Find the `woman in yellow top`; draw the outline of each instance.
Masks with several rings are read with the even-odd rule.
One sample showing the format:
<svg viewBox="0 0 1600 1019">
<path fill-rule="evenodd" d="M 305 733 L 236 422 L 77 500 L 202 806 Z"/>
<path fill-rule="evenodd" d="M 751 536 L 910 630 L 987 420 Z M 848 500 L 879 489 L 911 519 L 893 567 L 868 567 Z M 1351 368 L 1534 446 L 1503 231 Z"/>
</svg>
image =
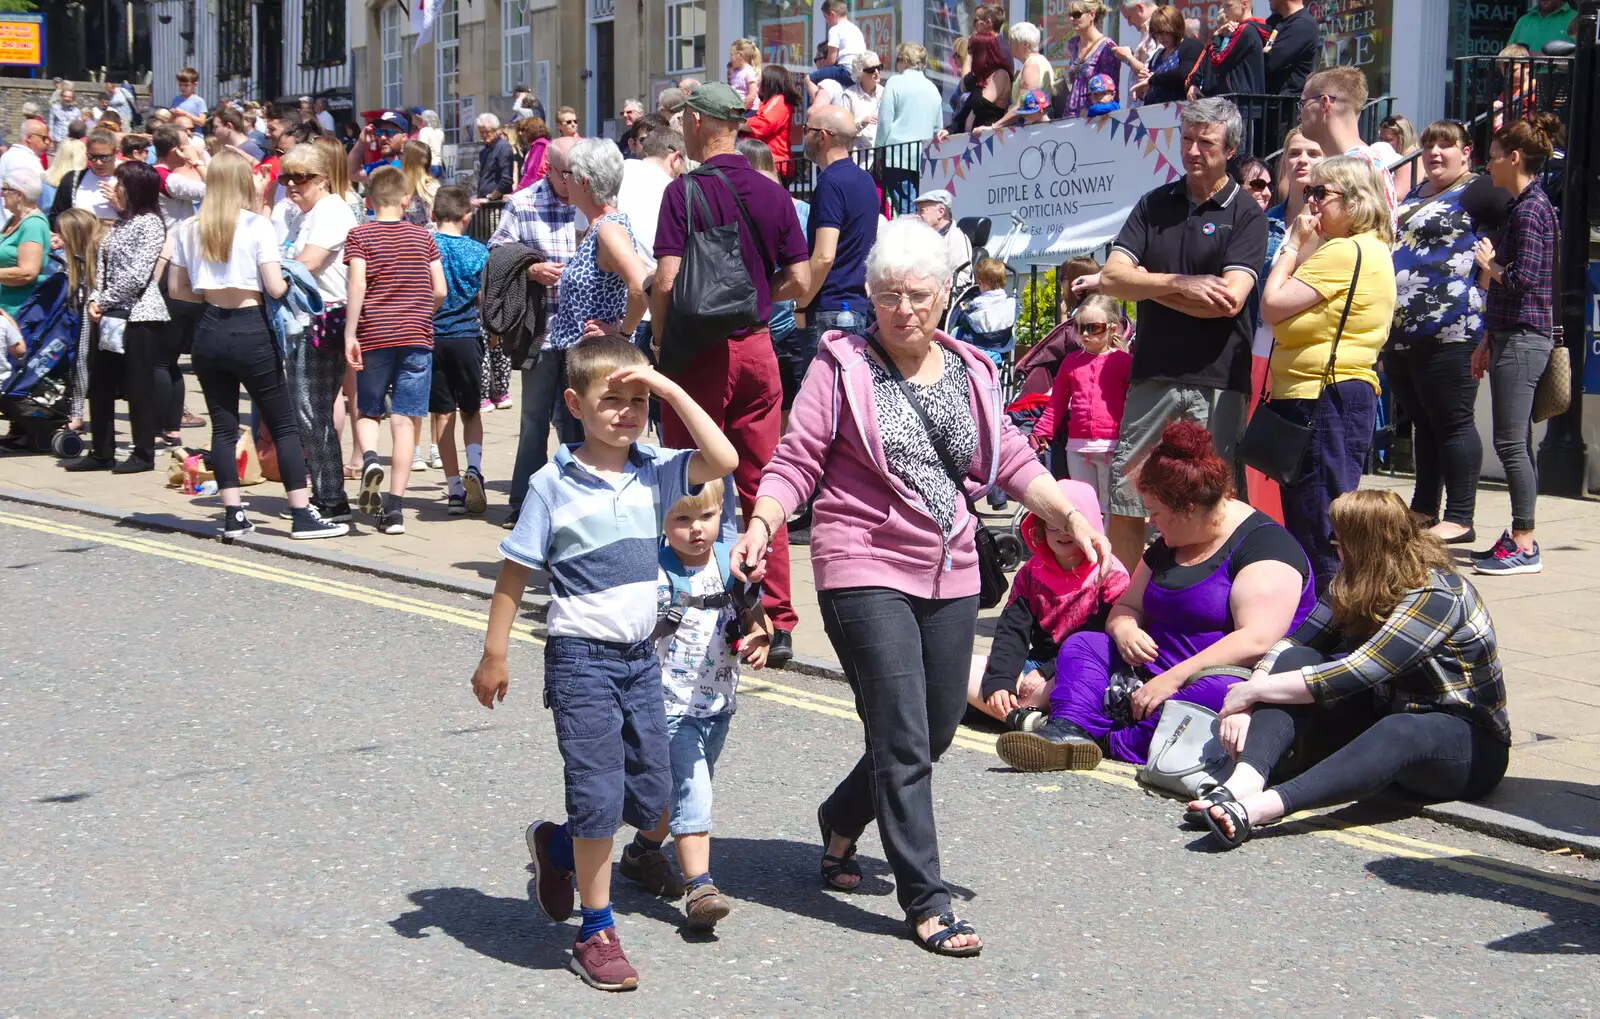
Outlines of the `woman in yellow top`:
<svg viewBox="0 0 1600 1019">
<path fill-rule="evenodd" d="M 1335 497 L 1357 488 L 1374 433 L 1379 382 L 1373 366 L 1388 337 L 1396 301 L 1396 285 L 1391 253 L 1393 227 L 1381 182 L 1367 160 L 1341 155 L 1317 161 L 1304 188 L 1305 206 L 1280 247 L 1262 292 L 1262 319 L 1273 328 L 1274 344 L 1270 365 L 1272 406 L 1290 421 L 1312 426 L 1313 435 L 1297 480 L 1281 488 L 1285 527 L 1301 542 L 1311 562 L 1320 596 L 1339 566 L 1328 510 Z"/>
</svg>

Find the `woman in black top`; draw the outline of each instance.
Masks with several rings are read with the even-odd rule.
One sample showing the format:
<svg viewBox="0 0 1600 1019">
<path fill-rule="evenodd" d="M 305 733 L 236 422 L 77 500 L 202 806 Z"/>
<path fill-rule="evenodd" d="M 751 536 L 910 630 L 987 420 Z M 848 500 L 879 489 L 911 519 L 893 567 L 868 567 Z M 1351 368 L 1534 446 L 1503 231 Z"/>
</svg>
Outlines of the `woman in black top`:
<svg viewBox="0 0 1600 1019">
<path fill-rule="evenodd" d="M 1176 7 L 1161 7 L 1151 15 L 1150 34 L 1162 46 L 1145 65 L 1131 59 L 1130 66 L 1139 79 L 1132 93 L 1146 105 L 1181 101 L 1186 98 L 1186 81 L 1205 48 L 1201 42 L 1187 37 L 1182 13 Z"/>
<path fill-rule="evenodd" d="M 1263 20 L 1250 16 L 1251 6 L 1248 0 L 1224 0 L 1222 22 L 1202 56 L 1197 71 L 1190 82 L 1190 97 L 1195 98 L 1232 94 L 1261 95 L 1265 89 L 1264 44 L 1270 33 Z"/>
<path fill-rule="evenodd" d="M 971 63 L 970 84 L 964 102 L 947 129 L 952 133 L 969 132 L 975 128 L 994 124 L 1006 114 L 1010 99 L 1012 58 L 995 33 L 985 32 L 972 35 L 969 47 Z"/>
</svg>

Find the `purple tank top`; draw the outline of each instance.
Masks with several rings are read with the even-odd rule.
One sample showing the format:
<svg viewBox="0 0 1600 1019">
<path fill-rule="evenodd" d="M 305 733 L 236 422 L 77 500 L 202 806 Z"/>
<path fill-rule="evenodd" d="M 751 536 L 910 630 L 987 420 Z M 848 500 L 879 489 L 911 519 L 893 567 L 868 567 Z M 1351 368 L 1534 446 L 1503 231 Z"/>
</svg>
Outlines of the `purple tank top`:
<svg viewBox="0 0 1600 1019">
<path fill-rule="evenodd" d="M 1211 560 L 1216 565 L 1209 574 L 1197 582 L 1178 588 L 1163 587 L 1154 576 L 1146 587 L 1143 598 L 1145 629 L 1159 647 L 1158 658 L 1149 666 L 1153 672 L 1161 672 L 1207 648 L 1235 629 L 1229 602 L 1232 584 L 1229 565 L 1241 542 L 1259 527 L 1279 527 L 1271 519 L 1258 512 L 1240 525 Z M 1290 633 L 1309 615 L 1316 603 L 1314 584 L 1308 567 Z"/>
</svg>

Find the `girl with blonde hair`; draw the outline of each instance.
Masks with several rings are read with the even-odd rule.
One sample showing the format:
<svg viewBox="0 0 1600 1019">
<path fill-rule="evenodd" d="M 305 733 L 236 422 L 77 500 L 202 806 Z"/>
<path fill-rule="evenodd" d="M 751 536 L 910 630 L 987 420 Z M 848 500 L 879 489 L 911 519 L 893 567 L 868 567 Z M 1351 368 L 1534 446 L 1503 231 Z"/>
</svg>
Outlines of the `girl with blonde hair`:
<svg viewBox="0 0 1600 1019">
<path fill-rule="evenodd" d="M 759 87 L 762 68 L 760 49 L 750 38 L 738 38 L 731 44 L 729 55 L 729 85 L 744 99 L 746 109 L 755 109 L 760 102 Z"/>
<path fill-rule="evenodd" d="M 1250 838 L 1256 826 L 1291 813 L 1367 797 L 1393 784 L 1427 803 L 1478 798 L 1493 790 L 1506 771 L 1511 735 L 1492 619 L 1472 584 L 1457 573 L 1442 543 L 1394 491 L 1362 490 L 1341 495 L 1331 506 L 1330 519 L 1341 560 L 1340 572 L 1309 617 L 1262 658 L 1248 681 L 1230 686 L 1222 710 L 1221 740 L 1237 762 L 1226 783 L 1188 806 L 1190 821 L 1204 821 L 1223 848 L 1234 849 Z M 1331 752 L 1292 779 L 1267 789 L 1267 776 L 1302 733 Z"/>
<path fill-rule="evenodd" d="M 88 296 L 95 288 L 99 249 L 103 230 L 98 218 L 86 209 L 71 208 L 62 212 L 56 220 L 55 230 L 61 239 L 68 277 L 71 305 L 80 315 L 77 351 L 75 358 L 69 417 L 66 428 L 77 432 L 82 426 L 88 389 L 89 367 L 95 325 L 86 313 Z"/>
<path fill-rule="evenodd" d="M 348 533 L 348 525 L 326 521 L 309 503 L 306 465 L 283 367 L 283 357 L 267 317 L 264 298 L 282 299 L 289 289 L 281 265 L 282 254 L 271 223 L 254 211 L 261 202 L 261 184 L 246 157 L 228 148 L 216 154 L 208 168 L 206 194 L 195 217 L 179 227 L 167 279 L 173 299 L 205 303 L 190 358 L 206 399 L 213 426 L 212 460 L 224 513 L 221 535 L 225 542 L 255 531 L 241 505 L 236 450 L 240 432 L 239 389 L 243 386 L 275 445 L 280 472 L 293 519 L 291 537 L 298 539 L 333 537 Z"/>
<path fill-rule="evenodd" d="M 402 170 L 409 194 L 403 217 L 405 221 L 421 226 L 430 227 L 432 223 L 432 211 L 433 199 L 440 185 L 430 174 L 430 151 L 428 146 L 416 140 L 406 142 L 402 150 Z"/>
</svg>

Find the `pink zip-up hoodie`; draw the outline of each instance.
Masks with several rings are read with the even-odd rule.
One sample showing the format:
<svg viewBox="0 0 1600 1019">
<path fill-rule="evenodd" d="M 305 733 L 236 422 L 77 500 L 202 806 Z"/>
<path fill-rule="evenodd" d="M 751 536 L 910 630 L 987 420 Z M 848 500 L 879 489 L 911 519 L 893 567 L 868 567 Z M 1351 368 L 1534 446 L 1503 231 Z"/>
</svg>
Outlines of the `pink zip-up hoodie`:
<svg viewBox="0 0 1600 1019">
<path fill-rule="evenodd" d="M 757 496 L 775 498 L 788 516 L 813 495 L 811 557 L 817 590 L 884 586 L 922 599 L 975 596 L 980 587 L 972 517 L 965 504 L 958 504 L 951 534 L 945 535 L 916 493 L 889 470 L 879 434 L 874 389 L 864 338 L 834 330 L 824 335 L 791 411 L 789 427 L 762 477 Z M 968 499 L 978 498 L 995 486 L 1017 499 L 1034 478 L 1047 473 L 1025 439 L 1004 414 L 994 365 L 982 353 L 941 331 L 934 336 L 947 355 L 960 357 L 970 376 L 970 409 L 978 428 L 978 443 L 964 487 Z"/>
</svg>

